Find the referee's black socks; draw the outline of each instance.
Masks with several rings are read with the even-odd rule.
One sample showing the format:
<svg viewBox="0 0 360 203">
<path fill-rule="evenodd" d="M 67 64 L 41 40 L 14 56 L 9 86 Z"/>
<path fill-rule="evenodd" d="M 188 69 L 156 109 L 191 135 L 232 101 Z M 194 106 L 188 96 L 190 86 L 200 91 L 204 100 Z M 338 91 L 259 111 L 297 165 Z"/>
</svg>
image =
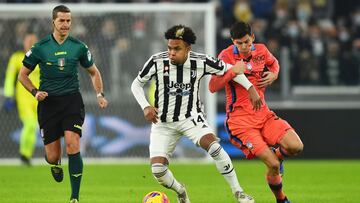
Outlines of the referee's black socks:
<svg viewBox="0 0 360 203">
<path fill-rule="evenodd" d="M 71 186 L 72 192 L 70 200 L 75 198 L 75 199 L 79 200 L 79 195 L 81 180 L 83 169 L 83 163 L 82 158 L 80 154 L 80 152 L 79 152 L 75 154 L 68 154 L 69 162 L 69 171 Z"/>
</svg>

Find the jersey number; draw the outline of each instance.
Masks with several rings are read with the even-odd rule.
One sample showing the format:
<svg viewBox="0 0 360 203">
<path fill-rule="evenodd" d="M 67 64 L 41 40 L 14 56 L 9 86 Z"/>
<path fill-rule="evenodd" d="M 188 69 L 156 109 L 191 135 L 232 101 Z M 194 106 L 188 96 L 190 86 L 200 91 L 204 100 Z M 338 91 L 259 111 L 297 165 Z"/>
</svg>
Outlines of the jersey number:
<svg viewBox="0 0 360 203">
<path fill-rule="evenodd" d="M 194 119 L 191 120 L 194 124 L 196 127 L 197 123 L 201 123 L 199 122 L 204 123 L 204 119 L 200 116 L 202 115 L 198 115 L 197 120 L 197 121 L 196 123 Z"/>
</svg>

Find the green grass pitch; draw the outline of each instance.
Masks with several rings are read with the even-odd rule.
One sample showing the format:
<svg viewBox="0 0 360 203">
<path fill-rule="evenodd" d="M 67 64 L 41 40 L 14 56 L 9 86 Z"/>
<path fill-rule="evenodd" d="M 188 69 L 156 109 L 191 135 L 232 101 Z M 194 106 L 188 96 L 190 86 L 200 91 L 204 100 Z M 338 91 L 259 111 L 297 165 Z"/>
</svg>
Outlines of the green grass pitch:
<svg viewBox="0 0 360 203">
<path fill-rule="evenodd" d="M 285 161 L 285 173 L 283 181 L 284 189 L 292 203 L 328 203 L 332 202 L 351 203 L 360 203 L 360 160 L 346 160 L 323 161 L 319 160 L 305 161 L 289 161 Z M 157 190 L 165 192 L 170 199 L 171 203 L 177 203 L 175 193 L 159 186 L 152 176 L 148 164 L 87 165 L 85 160 L 85 165 L 80 198 L 80 203 L 140 203 L 143 196 L 150 191 Z M 67 166 L 64 167 L 65 176 L 63 183 L 56 183 L 51 177 L 49 166 L 35 166 L 31 167 L 17 166 L 0 166 L 0 203 L 68 203 L 70 190 Z M 235 203 L 228 186 L 213 164 L 171 164 L 171 169 L 179 181 L 185 183 L 192 203 Z M 243 161 L 234 162 L 241 185 L 246 191 L 254 197 L 257 203 L 274 203 L 275 200 L 265 181 L 265 166 L 259 161 Z"/>
</svg>

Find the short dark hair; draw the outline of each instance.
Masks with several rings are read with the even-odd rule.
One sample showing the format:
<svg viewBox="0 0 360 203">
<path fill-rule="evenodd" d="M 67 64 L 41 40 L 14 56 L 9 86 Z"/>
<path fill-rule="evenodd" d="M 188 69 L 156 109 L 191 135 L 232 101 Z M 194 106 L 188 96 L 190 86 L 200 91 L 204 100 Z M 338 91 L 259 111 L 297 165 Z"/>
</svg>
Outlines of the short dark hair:
<svg viewBox="0 0 360 203">
<path fill-rule="evenodd" d="M 71 12 L 69 8 L 64 5 L 59 5 L 55 7 L 52 12 L 52 17 L 54 21 L 57 17 L 57 13 L 60 12 L 69 13 Z"/>
<path fill-rule="evenodd" d="M 195 34 L 192 29 L 186 26 L 182 25 L 176 25 L 172 27 L 165 32 L 165 37 L 167 40 L 172 39 L 180 39 L 188 43 L 189 44 L 195 44 L 196 38 Z"/>
<path fill-rule="evenodd" d="M 250 25 L 249 24 L 242 21 L 238 22 L 235 22 L 237 23 L 233 24 L 230 30 L 230 34 L 232 39 L 239 39 L 247 35 L 247 34 L 251 36 L 252 34 L 252 29 Z"/>
</svg>

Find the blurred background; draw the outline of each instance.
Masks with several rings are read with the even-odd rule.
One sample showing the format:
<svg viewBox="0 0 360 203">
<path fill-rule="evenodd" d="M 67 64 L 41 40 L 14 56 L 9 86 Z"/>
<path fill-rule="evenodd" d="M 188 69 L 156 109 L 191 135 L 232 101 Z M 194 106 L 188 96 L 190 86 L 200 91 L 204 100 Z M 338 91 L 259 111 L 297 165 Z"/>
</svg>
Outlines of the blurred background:
<svg viewBox="0 0 360 203">
<path fill-rule="evenodd" d="M 73 21 L 71 35 L 85 42 L 89 47 L 102 74 L 105 88 L 105 93 L 110 102 L 110 107 L 101 112 L 97 107 L 95 95 L 88 75 L 80 66 L 81 91 L 86 105 L 86 118 L 83 128 L 82 155 L 89 158 L 148 158 L 148 150 L 150 127 L 144 120 L 142 111 L 131 94 L 130 85 L 145 62 L 152 54 L 166 50 L 166 42 L 163 36 L 164 31 L 175 24 L 184 24 L 193 28 L 198 38 L 193 50 L 215 56 L 223 49 L 231 44 L 229 28 L 234 22 L 241 20 L 251 23 L 256 38 L 255 43 L 265 43 L 270 51 L 279 59 L 281 70 L 278 80 L 267 89 L 267 102 L 276 113 L 291 124 L 301 137 L 306 147 L 300 159 L 333 158 L 360 158 L 360 22 L 360 1 L 318 0 L 274 0 L 160 1 L 135 0 L 131 1 L 100 1 L 96 0 L 54 1 L 38 0 L 32 1 L 22 0 L 0 1 L 0 102 L 1 106 L 0 119 L 0 162 L 6 158 L 15 159 L 19 157 L 18 149 L 20 133 L 22 127 L 16 109 L 4 108 L 5 100 L 3 88 L 8 60 L 12 53 L 22 49 L 22 41 L 25 34 L 29 32 L 35 33 L 41 38 L 52 32 L 51 21 L 51 10 L 57 4 L 66 3 L 72 11 Z M 215 95 L 210 95 L 204 82 L 202 94 L 209 111 L 210 120 L 216 128 L 222 144 L 233 158 L 243 158 L 242 153 L 230 145 L 223 126 L 225 115 L 225 93 L 221 92 Z M 198 149 L 187 139 L 183 139 L 177 148 L 174 156 L 178 158 L 205 157 L 204 153 Z M 38 134 L 34 157 L 43 157 L 43 144 Z"/>
</svg>

